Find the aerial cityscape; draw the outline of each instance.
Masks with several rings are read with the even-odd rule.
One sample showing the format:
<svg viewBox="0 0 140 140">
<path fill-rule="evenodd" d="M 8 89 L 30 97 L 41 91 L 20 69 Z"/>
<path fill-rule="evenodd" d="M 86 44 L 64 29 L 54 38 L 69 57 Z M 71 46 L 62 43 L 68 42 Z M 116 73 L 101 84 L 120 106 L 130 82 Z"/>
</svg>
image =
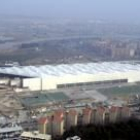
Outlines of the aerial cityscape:
<svg viewBox="0 0 140 140">
<path fill-rule="evenodd" d="M 16 0 L 10 1 L 0 1 L 0 140 L 93 140 L 133 140 L 140 138 L 140 44 L 140 24 L 139 7 L 140 3 L 138 0 L 123 2 L 120 0 L 113 2 L 111 0 L 92 2 L 89 0 L 86 2 L 78 0 L 60 0 L 60 3 L 56 0 L 27 0 Z"/>
</svg>

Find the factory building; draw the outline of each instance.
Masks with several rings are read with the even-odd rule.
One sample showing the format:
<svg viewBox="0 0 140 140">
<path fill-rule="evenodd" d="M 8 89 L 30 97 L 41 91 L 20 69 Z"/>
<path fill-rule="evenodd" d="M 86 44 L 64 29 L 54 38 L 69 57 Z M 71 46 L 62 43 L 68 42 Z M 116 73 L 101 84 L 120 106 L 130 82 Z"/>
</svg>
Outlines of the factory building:
<svg viewBox="0 0 140 140">
<path fill-rule="evenodd" d="M 0 83 L 3 83 L 8 84 L 11 86 L 23 88 L 30 88 L 28 89 L 32 91 L 43 90 L 47 90 L 63 88 L 69 88 L 76 87 L 100 85 L 111 84 L 119 84 L 124 83 L 139 82 L 140 80 L 140 64 L 138 63 L 122 62 L 104 62 L 100 63 L 96 63 L 76 64 L 67 64 L 55 65 L 33 66 L 21 66 L 0 68 L 0 77 L 1 75 Z M 10 81 L 3 79 L 10 77 Z"/>
</svg>

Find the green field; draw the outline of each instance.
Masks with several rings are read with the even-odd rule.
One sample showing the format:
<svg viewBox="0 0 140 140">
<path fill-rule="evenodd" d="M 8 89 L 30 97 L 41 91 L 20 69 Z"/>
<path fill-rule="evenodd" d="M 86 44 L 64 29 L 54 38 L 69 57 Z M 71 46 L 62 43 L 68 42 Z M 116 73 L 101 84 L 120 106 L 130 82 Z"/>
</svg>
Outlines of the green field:
<svg viewBox="0 0 140 140">
<path fill-rule="evenodd" d="M 99 92 L 104 94 L 108 94 L 123 95 L 138 94 L 140 94 L 140 85 L 133 85 L 129 86 L 121 86 L 123 87 L 117 86 L 119 87 L 106 88 L 98 89 Z"/>
<path fill-rule="evenodd" d="M 69 99 L 68 95 L 67 97 L 63 92 L 58 92 L 54 93 L 34 93 L 36 94 L 30 97 L 25 97 L 21 99 L 22 104 L 25 106 L 36 106 L 46 104 L 50 102 L 57 102 L 64 101 Z"/>
</svg>

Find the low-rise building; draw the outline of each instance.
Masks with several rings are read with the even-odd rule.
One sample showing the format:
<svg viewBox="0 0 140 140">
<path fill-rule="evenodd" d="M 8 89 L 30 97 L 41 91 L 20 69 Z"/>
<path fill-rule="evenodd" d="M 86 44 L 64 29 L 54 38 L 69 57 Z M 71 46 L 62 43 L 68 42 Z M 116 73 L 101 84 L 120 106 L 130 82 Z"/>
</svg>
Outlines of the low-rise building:
<svg viewBox="0 0 140 140">
<path fill-rule="evenodd" d="M 35 132 L 23 132 L 21 135 L 21 140 L 51 140 L 51 135 L 45 134 L 41 134 L 37 131 Z"/>
<path fill-rule="evenodd" d="M 18 126 L 14 126 L 10 127 L 0 128 L 0 138 L 1 140 L 6 139 L 11 139 L 18 138 L 22 132 L 23 131 L 22 127 Z"/>
</svg>

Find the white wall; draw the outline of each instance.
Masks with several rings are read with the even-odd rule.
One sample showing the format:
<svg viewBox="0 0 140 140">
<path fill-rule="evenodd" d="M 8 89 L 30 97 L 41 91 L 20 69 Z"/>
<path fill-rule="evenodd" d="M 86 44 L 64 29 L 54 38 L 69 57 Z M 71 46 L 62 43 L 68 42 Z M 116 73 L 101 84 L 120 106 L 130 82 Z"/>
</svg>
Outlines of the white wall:
<svg viewBox="0 0 140 140">
<path fill-rule="evenodd" d="M 42 90 L 56 89 L 57 87 L 57 77 L 52 76 L 52 77 L 43 78 L 42 81 Z"/>
<path fill-rule="evenodd" d="M 39 78 L 25 78 L 27 79 L 23 79 L 22 82 L 22 87 L 24 88 L 28 87 L 31 91 L 40 90 L 41 90 L 41 79 Z"/>
<path fill-rule="evenodd" d="M 0 84 L 8 85 L 10 80 L 11 79 L 0 79 Z"/>
<path fill-rule="evenodd" d="M 20 87 L 21 83 L 21 79 L 17 78 L 19 79 L 11 79 L 10 82 L 10 86 L 15 86 Z"/>
<path fill-rule="evenodd" d="M 126 72 L 121 72 L 107 73 L 89 74 L 73 75 L 55 76 L 49 76 L 41 79 L 39 78 L 31 78 L 23 79 L 23 87 L 29 87 L 30 90 L 45 90 L 56 89 L 58 84 L 68 84 L 72 83 L 89 82 L 93 82 L 100 81 L 111 80 L 124 79 L 128 79 L 128 82 L 135 82 L 140 81 L 140 72 L 136 71 L 131 71 Z"/>
</svg>

